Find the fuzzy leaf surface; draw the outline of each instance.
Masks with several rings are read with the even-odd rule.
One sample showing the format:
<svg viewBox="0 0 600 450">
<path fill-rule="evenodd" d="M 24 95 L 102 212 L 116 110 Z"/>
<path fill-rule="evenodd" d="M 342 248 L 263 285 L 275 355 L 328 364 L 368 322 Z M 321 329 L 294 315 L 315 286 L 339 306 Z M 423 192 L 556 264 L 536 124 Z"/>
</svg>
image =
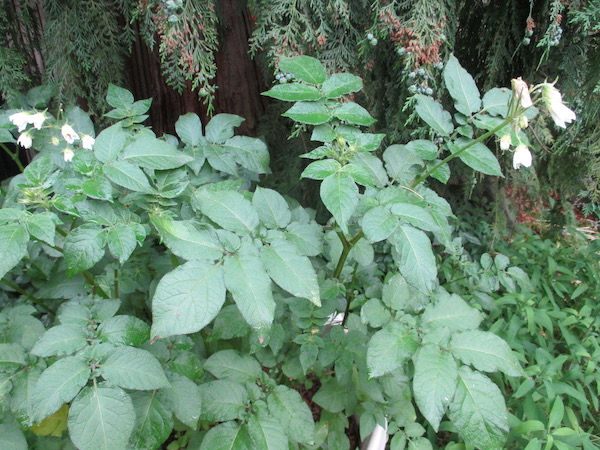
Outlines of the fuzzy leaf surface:
<svg viewBox="0 0 600 450">
<path fill-rule="evenodd" d="M 116 348 L 110 352 L 108 358 L 101 364 L 102 372 L 102 376 L 111 383 L 126 389 L 144 390 L 161 389 L 170 385 L 159 362 L 152 354 L 145 350 L 127 346 L 123 346 Z"/>
<path fill-rule="evenodd" d="M 462 67 L 457 59 L 454 55 L 450 55 L 443 72 L 444 82 L 450 94 L 455 101 L 455 106 L 457 110 L 466 116 L 470 116 L 471 114 L 480 110 L 481 106 L 481 100 L 479 91 L 472 76 Z"/>
</svg>

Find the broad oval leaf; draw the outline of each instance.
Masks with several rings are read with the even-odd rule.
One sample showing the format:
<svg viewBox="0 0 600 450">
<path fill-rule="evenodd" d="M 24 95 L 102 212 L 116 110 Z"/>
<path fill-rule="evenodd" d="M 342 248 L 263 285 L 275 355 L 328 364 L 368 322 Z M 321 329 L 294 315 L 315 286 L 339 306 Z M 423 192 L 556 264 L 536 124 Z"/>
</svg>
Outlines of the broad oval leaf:
<svg viewBox="0 0 600 450">
<path fill-rule="evenodd" d="M 322 83 L 321 89 L 324 95 L 328 98 L 336 98 L 353 92 L 357 92 L 361 90 L 363 86 L 362 78 L 348 73 L 337 73 L 332 75 Z"/>
<path fill-rule="evenodd" d="M 500 116 L 504 118 L 508 112 L 508 107 L 511 97 L 511 90 L 506 88 L 493 88 L 484 94 L 483 99 L 483 106 L 486 112 L 494 116 Z"/>
<path fill-rule="evenodd" d="M 83 225 L 72 230 L 67 236 L 64 245 L 64 257 L 67 270 L 67 276 L 71 276 L 91 268 L 104 257 L 104 231 L 101 227 L 94 225 Z"/>
<path fill-rule="evenodd" d="M 252 441 L 252 448 L 264 450 L 282 450 L 288 448 L 288 440 L 283 426 L 279 420 L 267 414 L 261 414 L 257 415 L 252 415 L 248 420 L 247 427 L 249 435 Z"/>
<path fill-rule="evenodd" d="M 200 390 L 196 384 L 186 377 L 175 373 L 168 373 L 168 378 L 170 382 L 171 386 L 167 388 L 161 389 L 160 394 L 163 396 L 177 418 L 177 419 L 191 428 L 196 428 L 199 420 L 202 407 L 202 400 Z"/>
<path fill-rule="evenodd" d="M 324 82 L 327 77 L 325 68 L 319 60 L 305 55 L 288 58 L 289 57 L 281 57 L 279 64 L 279 69 L 283 72 L 290 72 L 296 79 L 313 84 L 320 84 Z"/>
<path fill-rule="evenodd" d="M 203 141 L 202 128 L 202 124 L 198 115 L 194 113 L 186 113 L 188 114 L 181 115 L 175 124 L 175 129 L 178 135 L 185 144 L 192 147 L 197 147 L 201 145 Z"/>
<path fill-rule="evenodd" d="M 270 156 L 266 145 L 261 139 L 244 136 L 234 136 L 226 141 L 224 145 L 224 149 L 229 152 L 236 162 L 243 167 L 253 172 L 260 174 L 264 174 L 269 173 L 269 168 Z"/>
<path fill-rule="evenodd" d="M 404 278 L 413 286 L 423 293 L 428 293 L 434 288 L 437 281 L 437 267 L 430 240 L 424 232 L 407 225 L 402 225 L 392 234 L 392 239 L 396 250 L 399 255 L 398 260 L 399 269 Z"/>
<path fill-rule="evenodd" d="M 96 138 L 93 147 L 93 151 L 96 158 L 103 163 L 108 164 L 116 160 L 120 153 L 124 149 L 128 134 L 128 133 L 122 129 L 122 124 L 119 122 L 103 130 Z"/>
<path fill-rule="evenodd" d="M 237 115 L 220 113 L 214 116 L 206 126 L 205 133 L 206 139 L 210 142 L 216 144 L 222 144 L 230 138 L 234 136 L 234 128 L 239 126 L 245 119 Z"/>
<path fill-rule="evenodd" d="M 408 203 L 395 203 L 390 206 L 390 211 L 404 222 L 423 230 L 436 233 L 441 230 L 428 210 L 422 207 Z"/>
<path fill-rule="evenodd" d="M 40 376 L 32 394 L 31 400 L 33 413 L 31 417 L 31 422 L 38 422 L 56 412 L 63 404 L 71 401 L 81 390 L 86 385 L 91 374 L 90 364 L 75 356 L 71 356 L 60 359 L 45 370 Z"/>
<path fill-rule="evenodd" d="M 405 362 L 412 357 L 417 348 L 418 344 L 417 337 L 414 332 L 405 325 L 397 322 L 391 322 L 383 329 L 375 333 L 372 337 L 368 345 L 367 356 L 367 363 L 370 377 L 378 377 L 386 374 L 400 367 Z"/>
<path fill-rule="evenodd" d="M 339 171 L 342 167 L 338 161 L 331 159 L 325 159 L 312 162 L 305 168 L 301 175 L 302 178 L 308 178 L 317 180 L 321 180 Z"/>
<path fill-rule="evenodd" d="M 107 103 L 114 108 L 127 110 L 131 107 L 134 101 L 134 97 L 132 93 L 126 89 L 117 86 L 113 84 L 109 84 L 106 99 Z"/>
<path fill-rule="evenodd" d="M 451 54 L 445 66 L 443 73 L 445 84 L 450 94 L 455 101 L 455 106 L 457 110 L 466 116 L 470 116 L 473 113 L 478 111 L 481 107 L 481 101 L 479 92 L 473 78 L 460 64 L 455 56 Z"/>
<path fill-rule="evenodd" d="M 451 340 L 449 349 L 453 355 L 480 371 L 491 372 L 501 371 L 509 376 L 522 376 L 524 372 L 508 344 L 501 338 L 494 333 L 477 330 L 469 330 L 453 335 Z"/>
<path fill-rule="evenodd" d="M 432 344 L 426 344 L 419 349 L 414 358 L 415 370 L 413 380 L 413 389 L 417 405 L 423 415 L 437 432 L 442 418 L 455 393 L 458 373 L 458 366 L 451 354 L 442 350 L 439 346 Z"/>
<path fill-rule="evenodd" d="M 260 221 L 269 228 L 284 228 L 290 223 L 291 217 L 291 212 L 287 203 L 283 196 L 276 191 L 269 189 L 257 187 L 252 198 L 252 203 L 258 213 Z"/>
<path fill-rule="evenodd" d="M 148 390 L 164 388 L 170 385 L 159 362 L 155 357 L 146 350 L 125 346 L 121 346 L 116 348 L 110 352 L 108 356 L 100 366 L 102 370 L 102 376 L 108 381 L 113 384 L 127 389 L 142 390 Z"/>
<path fill-rule="evenodd" d="M 325 178 L 321 184 L 320 189 L 320 195 L 324 204 L 342 230 L 347 236 L 348 232 L 348 223 L 358 203 L 359 197 L 359 190 L 351 175 L 343 172 L 337 172 Z"/>
<path fill-rule="evenodd" d="M 438 133 L 443 136 L 449 136 L 454 129 L 451 118 L 451 115 L 443 109 L 441 105 L 429 97 L 421 94 L 416 94 L 417 103 L 415 109 L 420 118 Z"/>
<path fill-rule="evenodd" d="M 309 259 L 305 256 L 299 253 L 293 245 L 281 239 L 277 239 L 262 248 L 261 257 L 265 268 L 270 277 L 283 289 L 295 296 L 307 299 L 317 306 L 321 306 L 319 287 L 316 273 Z"/>
<path fill-rule="evenodd" d="M 297 102 L 282 115 L 288 117 L 298 122 L 313 125 L 319 125 L 328 122 L 333 116 L 332 112 L 322 101 L 318 101 L 314 102 Z"/>
<path fill-rule="evenodd" d="M 509 428 L 507 413 L 504 399 L 500 390 L 489 378 L 482 374 L 473 371 L 467 367 L 461 367 L 458 372 L 457 384 L 454 397 L 449 407 L 449 416 L 461 437 L 468 443 L 478 448 L 493 450 L 503 450 Z"/>
<path fill-rule="evenodd" d="M 410 142 L 406 144 L 407 149 L 414 152 L 418 156 L 423 159 L 427 160 L 431 160 L 435 159 L 438 155 L 438 146 L 429 140 L 421 139 L 410 141 Z"/>
<path fill-rule="evenodd" d="M 169 406 L 163 402 L 161 397 L 156 391 L 148 392 L 141 392 L 139 391 L 130 393 L 136 416 L 134 431 L 129 440 L 129 446 L 134 449 L 157 449 L 165 442 L 173 430 L 173 414 Z"/>
<path fill-rule="evenodd" d="M 252 205 L 243 195 L 238 192 L 226 190 L 224 191 L 216 191 L 203 189 L 196 194 L 195 198 L 201 212 L 207 216 L 213 221 L 225 229 L 236 233 L 247 234 L 252 233 L 259 223 L 259 218 L 257 213 Z"/>
<path fill-rule="evenodd" d="M 270 327 L 274 317 L 275 305 L 272 295 L 271 281 L 264 268 L 257 248 L 250 242 L 243 242 L 237 253 L 226 257 L 224 264 L 224 276 L 226 289 L 230 291 L 237 306 L 247 323 L 255 329 L 266 328 Z"/>
<path fill-rule="evenodd" d="M 246 354 L 241 354 L 234 350 L 230 349 L 228 350 L 222 350 L 210 356 L 204 363 L 204 369 L 212 373 L 217 378 L 241 383 L 248 382 L 253 382 L 261 376 L 262 368 L 255 358 Z"/>
<path fill-rule="evenodd" d="M 150 326 L 139 318 L 127 315 L 117 315 L 103 322 L 98 328 L 98 337 L 101 341 L 120 346 L 140 346 L 150 338 Z"/>
<path fill-rule="evenodd" d="M 225 300 L 225 287 L 223 277 L 223 269 L 221 263 L 214 264 L 202 261 L 190 261 L 165 275 L 158 284 L 152 300 L 152 306 L 153 322 L 150 335 L 164 337 L 173 335 L 194 333 L 205 327 L 219 312 Z"/>
<path fill-rule="evenodd" d="M 479 142 L 462 151 L 458 156 L 460 160 L 468 166 L 484 174 L 496 176 L 503 176 L 500 166 L 497 159 L 494 155 L 483 143 Z M 449 147 L 452 153 L 456 153 L 473 141 L 467 138 L 460 138 L 449 145 Z"/>
<path fill-rule="evenodd" d="M 27 244 L 29 240 L 29 235 L 23 226 L 16 224 L 9 224 L 0 226 L 0 247 L 2 250 L 2 258 L 0 258 L 0 278 L 4 277 L 4 275 L 16 266 L 27 253 Z"/>
<path fill-rule="evenodd" d="M 353 102 L 345 102 L 338 106 L 333 112 L 334 116 L 341 120 L 358 125 L 368 126 L 372 124 L 376 121 L 365 108 Z"/>
<path fill-rule="evenodd" d="M 284 101 L 305 101 L 318 100 L 323 96 L 319 90 L 316 87 L 299 83 L 287 83 L 274 86 L 268 91 L 261 94 L 267 96 Z"/>
<path fill-rule="evenodd" d="M 399 226 L 399 221 L 397 217 L 389 212 L 385 207 L 377 206 L 367 211 L 362 218 L 362 229 L 367 239 L 372 243 L 378 242 L 388 238 Z"/>
<path fill-rule="evenodd" d="M 323 227 L 314 222 L 310 223 L 291 222 L 287 227 L 284 233 L 285 235 L 285 239 L 292 243 L 301 254 L 308 256 L 317 256 L 322 252 L 323 244 Z"/>
<path fill-rule="evenodd" d="M 246 427 L 242 426 L 236 422 L 231 421 L 219 424 L 210 429 L 205 435 L 199 448 L 199 450 L 251 450 L 253 449 L 251 440 L 246 431 Z"/>
<path fill-rule="evenodd" d="M 133 228 L 126 224 L 117 224 L 110 228 L 107 235 L 107 241 L 109 249 L 112 255 L 116 257 L 122 265 L 126 261 L 127 261 L 135 249 L 138 242 Z"/>
<path fill-rule="evenodd" d="M 88 337 L 87 330 L 83 327 L 72 324 L 66 324 L 62 325 L 58 325 L 47 330 L 36 343 L 31 351 L 32 354 L 42 357 L 57 356 L 72 354 L 86 346 Z"/>
<path fill-rule="evenodd" d="M 279 420 L 290 440 L 310 445 L 314 439 L 315 429 L 311 411 L 303 400 L 298 392 L 283 385 L 279 385 L 267 396 L 267 401 L 270 414 Z"/>
<path fill-rule="evenodd" d="M 84 389 L 73 402 L 69 411 L 68 422 L 69 436 L 78 449 L 85 450 L 108 450 L 125 449 L 135 425 L 136 413 L 131 399 L 120 387 L 93 386 Z"/>
<path fill-rule="evenodd" d="M 246 389 L 240 384 L 235 382 L 224 380 L 217 380 L 204 383 L 199 386 L 203 407 L 203 411 L 201 415 L 201 419 L 213 422 L 220 422 L 237 419 L 241 418 L 246 409 L 249 398 Z"/>
<path fill-rule="evenodd" d="M 459 331 L 477 328 L 482 320 L 481 313 L 467 304 L 462 298 L 455 294 L 449 295 L 439 295 L 436 302 L 428 305 L 422 317 L 422 323 L 434 327 L 444 327 L 454 331 Z"/>
<path fill-rule="evenodd" d="M 137 139 L 125 149 L 123 159 L 134 163 L 142 167 L 150 169 L 162 170 L 178 168 L 194 159 L 192 157 L 179 151 L 173 146 L 165 141 L 152 137 L 142 137 Z"/>
<path fill-rule="evenodd" d="M 154 193 L 154 189 L 150 186 L 148 179 L 142 170 L 138 167 L 126 161 L 118 161 L 108 165 L 103 166 L 103 172 L 112 182 L 120 186 L 133 191 L 149 194 Z"/>
</svg>

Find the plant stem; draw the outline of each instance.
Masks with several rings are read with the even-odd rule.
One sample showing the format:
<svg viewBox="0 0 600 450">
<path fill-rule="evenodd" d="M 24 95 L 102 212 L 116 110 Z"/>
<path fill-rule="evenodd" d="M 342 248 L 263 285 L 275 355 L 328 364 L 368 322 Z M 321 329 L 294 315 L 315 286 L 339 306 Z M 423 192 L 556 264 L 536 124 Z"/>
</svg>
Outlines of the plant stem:
<svg viewBox="0 0 600 450">
<path fill-rule="evenodd" d="M 342 232 L 338 231 L 337 234 L 343 246 L 342 252 L 339 259 L 336 267 L 332 276 L 335 278 L 339 279 L 341 275 L 344 265 L 350 252 L 354 246 L 364 235 L 361 229 L 354 237 L 352 237 L 349 241 L 346 237 Z"/>
<path fill-rule="evenodd" d="M 428 177 L 434 172 L 469 148 L 476 144 L 481 142 L 491 136 L 504 127 L 513 121 L 514 117 L 510 115 L 510 117 L 504 120 L 501 124 L 489 131 L 480 136 L 466 145 L 464 147 L 453 153 L 440 162 L 423 174 L 414 179 L 410 186 L 412 188 L 414 188 Z"/>
<path fill-rule="evenodd" d="M 1 143 L 0 144 L 0 145 L 4 150 L 13 160 L 18 167 L 21 172 L 23 172 L 25 168 L 24 167 L 20 160 L 19 160 L 17 152 L 11 152 L 5 144 Z"/>
<path fill-rule="evenodd" d="M 4 279 L 0 279 L 0 283 L 1 283 L 7 286 L 25 297 L 35 304 L 46 310 L 47 312 L 53 316 L 55 315 L 55 311 L 53 309 L 46 305 L 44 301 L 35 298 L 27 292 L 14 283 L 8 280 Z"/>
</svg>

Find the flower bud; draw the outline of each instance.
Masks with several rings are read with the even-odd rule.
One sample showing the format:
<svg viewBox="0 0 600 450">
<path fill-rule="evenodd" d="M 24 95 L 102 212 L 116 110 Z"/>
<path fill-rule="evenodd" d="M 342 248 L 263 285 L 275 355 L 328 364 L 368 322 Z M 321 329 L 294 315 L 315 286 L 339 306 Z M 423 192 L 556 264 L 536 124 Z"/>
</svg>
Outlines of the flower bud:
<svg viewBox="0 0 600 450">
<path fill-rule="evenodd" d="M 510 134 L 506 133 L 508 134 L 503 135 L 500 140 L 500 146 L 501 150 L 507 150 L 510 148 L 511 142 L 511 138 Z"/>
<path fill-rule="evenodd" d="M 523 108 L 527 108 L 533 106 L 533 103 L 531 99 L 528 86 L 526 82 L 519 77 L 511 80 L 513 95 L 519 102 L 519 103 Z"/>
<path fill-rule="evenodd" d="M 518 169 L 522 166 L 526 167 L 530 167 L 532 163 L 532 155 L 528 147 L 524 144 L 519 144 L 516 148 L 513 157 L 513 165 L 514 169 Z"/>
</svg>

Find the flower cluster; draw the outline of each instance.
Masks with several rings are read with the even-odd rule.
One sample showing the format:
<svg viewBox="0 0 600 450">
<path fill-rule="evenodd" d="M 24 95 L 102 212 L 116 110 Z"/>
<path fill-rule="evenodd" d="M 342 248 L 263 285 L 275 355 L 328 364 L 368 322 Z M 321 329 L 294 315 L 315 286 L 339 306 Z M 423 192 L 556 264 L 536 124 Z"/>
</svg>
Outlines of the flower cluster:
<svg viewBox="0 0 600 450">
<path fill-rule="evenodd" d="M 33 141 L 31 131 L 25 129 L 31 124 L 35 129 L 40 130 L 47 118 L 45 112 L 18 112 L 9 116 L 9 120 L 16 126 L 20 134 L 16 142 L 25 149 L 31 148 Z M 89 135 L 84 135 L 80 136 L 71 126 L 65 123 L 61 128 L 61 133 L 65 141 L 70 145 L 80 140 L 82 148 L 91 150 L 95 141 L 94 137 Z M 63 157 L 66 162 L 70 162 L 74 155 L 74 150 L 69 146 L 63 149 Z M 56 142 L 58 145 L 58 138 Z"/>
<path fill-rule="evenodd" d="M 554 83 L 543 83 L 535 87 L 531 88 L 519 77 L 511 81 L 513 96 L 513 102 L 512 106 L 518 112 L 512 125 L 511 131 L 501 136 L 500 141 L 500 148 L 508 151 L 515 140 L 517 143 L 513 155 L 513 167 L 518 170 L 521 166 L 530 167 L 532 163 L 532 155 L 527 145 L 521 139 L 518 132 L 519 128 L 526 128 L 528 125 L 528 119 L 524 112 L 529 108 L 539 101 L 540 99 L 532 100 L 532 94 L 541 91 L 541 101 L 557 126 L 562 128 L 566 128 L 566 124 L 573 122 L 576 118 L 576 114 L 563 103 L 561 93 L 554 87 Z"/>
</svg>

